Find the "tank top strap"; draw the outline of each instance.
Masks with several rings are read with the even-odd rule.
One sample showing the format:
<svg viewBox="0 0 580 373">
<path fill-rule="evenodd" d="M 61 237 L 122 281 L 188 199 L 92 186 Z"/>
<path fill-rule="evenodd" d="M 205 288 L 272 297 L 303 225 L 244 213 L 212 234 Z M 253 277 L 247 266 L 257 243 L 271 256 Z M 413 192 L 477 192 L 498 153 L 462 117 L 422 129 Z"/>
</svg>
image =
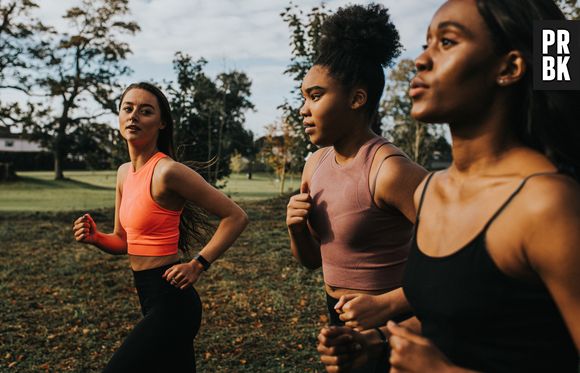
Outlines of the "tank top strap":
<svg viewBox="0 0 580 373">
<path fill-rule="evenodd" d="M 148 166 L 148 168 L 146 171 L 147 176 L 146 177 L 149 182 L 149 186 L 151 183 L 152 177 L 157 164 L 161 159 L 166 157 L 166 155 L 165 154 L 161 152 L 157 152 L 152 158 L 151 162 Z"/>
<path fill-rule="evenodd" d="M 362 145 L 353 161 L 352 166 L 359 168 L 364 172 L 366 178 L 369 179 L 370 177 L 370 170 L 372 166 L 373 161 L 377 153 L 381 147 L 385 145 L 391 143 L 384 138 L 380 137 L 376 137 L 371 139 Z"/>
<path fill-rule="evenodd" d="M 376 185 L 378 177 L 378 175 L 383 164 L 386 160 L 392 157 L 396 157 L 397 156 L 406 158 L 405 154 L 396 153 L 395 154 L 391 154 L 386 156 L 381 160 L 376 173 L 374 176 L 373 183 L 372 181 L 371 195 L 374 199 L 375 189 L 376 191 Z M 388 141 L 387 143 L 384 144 L 388 144 Z"/>
<path fill-rule="evenodd" d="M 320 168 L 323 163 L 328 160 L 330 155 L 334 153 L 333 151 L 333 147 L 332 146 L 328 146 L 318 160 L 314 170 L 312 173 L 311 177 L 313 177 L 317 172 Z"/>
<path fill-rule="evenodd" d="M 426 193 L 427 189 L 432 178 L 435 173 L 436 172 L 431 172 L 427 177 L 425 184 L 421 193 L 419 204 L 417 210 L 416 219 L 417 224 L 418 222 L 422 206 Z"/>
<path fill-rule="evenodd" d="M 510 195 L 506 200 L 496 211 L 487 222 L 483 228 L 481 233 L 485 234 L 485 233 L 496 218 L 500 215 L 516 196 L 523 188 L 527 182 L 529 180 L 533 177 L 545 175 L 555 175 L 559 172 L 542 172 L 540 173 L 535 173 L 527 176 L 522 180 L 518 186 Z"/>
</svg>

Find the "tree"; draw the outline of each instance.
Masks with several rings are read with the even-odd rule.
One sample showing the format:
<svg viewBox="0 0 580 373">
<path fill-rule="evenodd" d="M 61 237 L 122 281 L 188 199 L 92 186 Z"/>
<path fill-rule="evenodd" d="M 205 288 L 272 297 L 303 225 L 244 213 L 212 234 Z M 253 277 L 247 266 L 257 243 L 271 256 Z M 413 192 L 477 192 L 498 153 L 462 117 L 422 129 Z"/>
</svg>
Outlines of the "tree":
<svg viewBox="0 0 580 373">
<path fill-rule="evenodd" d="M 298 138 L 292 125 L 284 120 L 281 120 L 267 126 L 265 139 L 261 154 L 266 163 L 274 169 L 280 180 L 280 194 L 284 193 L 285 180 L 287 171 L 292 168 L 291 165 L 296 161 L 294 151 L 293 153 L 294 145 Z"/>
<path fill-rule="evenodd" d="M 450 148 L 440 128 L 417 121 L 411 117 L 412 100 L 408 95 L 409 82 L 415 76 L 415 66 L 413 61 L 409 59 L 403 59 L 391 72 L 387 83 L 385 99 L 381 102 L 383 118 L 387 125 L 384 135 L 411 157 L 416 162 L 424 166 L 428 166 L 429 162 L 433 160 L 435 156 L 450 156 Z"/>
<path fill-rule="evenodd" d="M 284 73 L 291 76 L 296 83 L 294 90 L 294 100 L 285 102 L 279 106 L 283 113 L 283 122 L 292 127 L 294 139 L 291 151 L 294 159 L 293 169 L 302 170 L 307 154 L 316 150 L 315 146 L 311 144 L 304 130 L 302 120 L 299 112 L 302 101 L 301 86 L 302 81 L 315 60 L 317 52 L 317 47 L 321 34 L 322 23 L 329 14 L 326 10 L 324 4 L 312 8 L 307 15 L 296 5 L 291 3 L 280 15 L 291 31 L 290 45 L 291 49 L 291 61 Z"/>
<path fill-rule="evenodd" d="M 578 0 L 558 0 L 557 3 L 560 8 L 569 20 L 580 20 L 580 1 Z"/>
<path fill-rule="evenodd" d="M 168 90 L 175 122 L 176 145 L 178 146 L 178 158 L 182 160 L 193 160 L 197 161 L 212 160 L 206 167 L 199 170 L 201 175 L 212 184 L 217 185 L 218 181 L 230 174 L 230 157 L 236 151 L 245 156 L 251 156 L 253 151 L 253 133 L 243 128 L 246 111 L 254 108 L 249 98 L 251 94 L 251 81 L 244 72 L 234 71 L 219 74 L 214 82 L 203 70 L 207 62 L 202 58 L 194 62 L 190 56 L 177 52 L 173 63 L 177 78 L 175 83 L 169 83 Z"/>
<path fill-rule="evenodd" d="M 124 18 L 129 14 L 128 0 L 83 0 L 80 6 L 68 9 L 63 17 L 68 21 L 74 30 L 72 34 L 66 33 L 49 35 L 44 42 L 44 47 L 35 54 L 43 65 L 36 78 L 36 86 L 46 98 L 47 104 L 39 103 L 35 118 L 27 127 L 31 137 L 53 152 L 55 179 L 63 179 L 62 160 L 72 151 L 75 140 L 82 131 L 91 133 L 86 127 L 95 126 L 98 118 L 108 113 L 117 114 L 116 103 L 122 88 L 118 82 L 119 77 L 129 74 L 131 70 L 123 62 L 131 51 L 129 45 L 117 38 L 123 34 L 134 35 L 139 29 L 139 25 Z M 97 109 L 91 110 L 95 105 Z"/>
<path fill-rule="evenodd" d="M 0 89 L 7 91 L 14 91 L 29 94 L 30 88 L 28 79 L 30 66 L 29 60 L 35 47 L 34 34 L 44 32 L 48 29 L 39 21 L 31 15 L 31 11 L 39 6 L 34 1 L 26 0 L 13 0 L 0 2 Z M 0 107 L 0 124 L 10 126 L 21 122 L 29 113 L 16 103 L 1 102 Z"/>
</svg>

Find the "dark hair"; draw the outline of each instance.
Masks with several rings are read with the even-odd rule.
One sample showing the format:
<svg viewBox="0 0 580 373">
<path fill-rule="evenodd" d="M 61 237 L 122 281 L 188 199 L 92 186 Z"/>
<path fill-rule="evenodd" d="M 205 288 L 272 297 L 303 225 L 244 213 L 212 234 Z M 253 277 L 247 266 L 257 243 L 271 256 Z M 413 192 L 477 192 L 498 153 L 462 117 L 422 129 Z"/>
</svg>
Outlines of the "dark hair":
<svg viewBox="0 0 580 373">
<path fill-rule="evenodd" d="M 389 11 L 381 5 L 371 4 L 367 6 L 353 5 L 343 8 L 339 8 L 337 12 L 326 19 L 322 25 L 321 36 L 318 48 L 318 54 L 314 64 L 326 67 L 331 75 L 349 90 L 359 84 L 363 85 L 367 91 L 366 111 L 372 118 L 376 113 L 385 83 L 383 67 L 388 67 L 401 51 L 398 32 L 390 19 Z"/>
<path fill-rule="evenodd" d="M 533 89 L 533 63 L 532 59 L 533 37 L 533 21 L 538 20 L 564 20 L 565 17 L 553 0 L 522 0 L 516 1 L 494 0 L 477 0 L 477 7 L 489 30 L 496 52 L 500 55 L 516 49 L 522 54 L 526 64 L 525 75 L 515 87 L 514 97 L 516 97 L 514 117 L 514 132 L 522 143 L 543 153 L 563 172 L 570 174 L 578 180 L 580 168 L 580 132 L 578 127 L 580 119 L 580 91 L 550 91 Z"/>
<path fill-rule="evenodd" d="M 191 247 L 205 244 L 209 235 L 213 228 L 209 221 L 206 211 L 202 209 L 187 200 L 180 218 L 180 225 L 179 229 L 180 233 L 178 247 L 183 253 L 188 254 Z M 131 89 L 143 89 L 154 95 L 157 99 L 160 110 L 161 122 L 166 126 L 160 130 L 157 140 L 157 149 L 175 160 L 175 153 L 173 137 L 173 131 L 174 123 L 169 102 L 167 98 L 163 92 L 153 84 L 146 82 L 140 82 L 131 84 L 125 89 L 120 98 L 119 107 L 120 109 L 124 97 Z M 204 163 L 189 161 L 181 162 L 194 170 L 207 165 Z"/>
</svg>

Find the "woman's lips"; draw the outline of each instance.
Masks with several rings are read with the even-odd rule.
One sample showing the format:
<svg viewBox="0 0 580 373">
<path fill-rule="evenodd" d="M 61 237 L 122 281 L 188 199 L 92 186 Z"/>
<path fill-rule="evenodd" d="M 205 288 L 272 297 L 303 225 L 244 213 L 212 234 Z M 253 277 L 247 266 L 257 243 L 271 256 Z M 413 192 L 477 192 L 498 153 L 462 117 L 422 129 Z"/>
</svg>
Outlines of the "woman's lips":
<svg viewBox="0 0 580 373">
<path fill-rule="evenodd" d="M 134 125 L 128 125 L 127 127 L 126 125 L 126 130 L 134 132 L 139 131 L 140 131 L 140 128 L 138 126 Z"/>
<path fill-rule="evenodd" d="M 424 93 L 424 92 L 430 87 L 421 80 L 417 78 L 416 78 L 411 81 L 409 92 L 409 97 L 413 98 L 417 97 Z"/>
</svg>

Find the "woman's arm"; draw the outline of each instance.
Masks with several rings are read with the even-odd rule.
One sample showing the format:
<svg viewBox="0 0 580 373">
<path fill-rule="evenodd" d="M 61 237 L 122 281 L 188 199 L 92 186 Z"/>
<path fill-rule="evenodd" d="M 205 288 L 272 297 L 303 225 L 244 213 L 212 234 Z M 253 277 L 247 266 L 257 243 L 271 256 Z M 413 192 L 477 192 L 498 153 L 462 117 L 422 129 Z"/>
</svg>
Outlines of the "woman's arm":
<svg viewBox="0 0 580 373">
<path fill-rule="evenodd" d="M 359 331 L 385 325 L 389 320 L 406 313 L 411 312 L 411 308 L 405 296 L 402 288 L 398 288 L 389 292 L 379 295 L 357 294 L 349 294 L 341 296 L 335 307 L 340 319 L 345 322 L 345 325 Z"/>
<path fill-rule="evenodd" d="M 203 257 L 211 263 L 221 256 L 235 241 L 248 224 L 248 216 L 239 206 L 221 192 L 216 189 L 204 180 L 199 174 L 188 167 L 178 162 L 171 162 L 171 164 L 166 168 L 162 178 L 165 189 L 175 193 L 185 200 L 189 201 L 207 211 L 211 214 L 220 218 L 220 222 L 214 234 L 209 241 L 200 252 Z M 198 263 L 193 260 L 192 264 L 198 265 Z"/>
<path fill-rule="evenodd" d="M 400 211 L 410 222 L 415 223 L 416 215 L 414 200 L 414 193 L 421 182 L 427 174 L 426 170 L 414 162 L 404 157 L 398 156 L 394 156 L 387 159 L 380 164 L 376 179 L 375 190 L 374 197 L 380 207 L 384 205 L 389 205 L 394 207 Z M 377 154 L 377 158 L 383 154 Z"/>
<path fill-rule="evenodd" d="M 324 149 L 320 149 L 308 159 L 303 170 L 301 187 L 300 193 L 291 197 L 287 207 L 287 216 L 286 220 L 289 234 L 291 251 L 294 257 L 304 266 L 310 269 L 314 269 L 319 268 L 322 264 L 320 249 L 320 243 L 314 232 L 308 223 L 308 215 L 312 207 L 312 200 L 310 195 L 309 186 L 311 177 Z"/>
<path fill-rule="evenodd" d="M 86 214 L 78 218 L 73 225 L 73 232 L 77 241 L 83 243 L 91 244 L 97 247 L 103 251 L 113 255 L 122 255 L 127 253 L 126 233 L 120 223 L 119 212 L 122 196 L 122 186 L 128 170 L 129 162 L 120 166 L 117 172 L 115 208 L 114 227 L 114 231 L 110 234 L 106 234 L 99 231 L 96 224 L 90 215 Z"/>
<path fill-rule="evenodd" d="M 536 177 L 529 182 L 527 200 L 534 202 L 526 204 L 529 211 L 524 214 L 527 218 L 524 233 L 523 248 L 532 270 L 536 271 L 545 284 L 559 309 L 578 350 L 580 350 L 580 284 L 580 187 L 576 181 L 564 176 Z"/>
</svg>

